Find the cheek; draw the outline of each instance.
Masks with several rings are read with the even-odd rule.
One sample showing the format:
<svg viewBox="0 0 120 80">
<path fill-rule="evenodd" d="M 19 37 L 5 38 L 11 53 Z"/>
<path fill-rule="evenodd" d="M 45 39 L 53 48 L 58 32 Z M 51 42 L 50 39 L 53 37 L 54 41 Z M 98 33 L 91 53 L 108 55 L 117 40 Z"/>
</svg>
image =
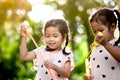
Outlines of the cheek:
<svg viewBox="0 0 120 80">
<path fill-rule="evenodd" d="M 59 37 L 60 38 L 55 39 L 59 42 L 63 41 L 63 39 Z"/>
<path fill-rule="evenodd" d="M 102 36 L 104 37 L 106 41 L 109 41 L 111 35 L 109 34 L 111 33 L 106 33 Z"/>
<path fill-rule="evenodd" d="M 58 38 L 57 41 L 57 42 L 61 44 L 64 40 L 62 38 Z"/>
<path fill-rule="evenodd" d="M 50 39 L 46 38 L 43 40 L 47 43 L 49 40 Z"/>
</svg>

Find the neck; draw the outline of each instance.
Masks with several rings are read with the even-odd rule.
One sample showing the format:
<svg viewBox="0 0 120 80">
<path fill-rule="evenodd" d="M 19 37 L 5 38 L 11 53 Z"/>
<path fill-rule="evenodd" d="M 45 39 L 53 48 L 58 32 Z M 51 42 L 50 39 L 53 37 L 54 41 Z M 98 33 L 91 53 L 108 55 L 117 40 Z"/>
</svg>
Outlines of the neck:
<svg viewBox="0 0 120 80">
<path fill-rule="evenodd" d="M 48 47 L 46 47 L 46 50 L 49 51 L 55 51 L 57 49 L 52 49 Z"/>
<path fill-rule="evenodd" d="M 52 49 L 47 46 L 46 49 L 48 51 L 52 51 L 50 52 L 54 51 L 58 51 L 62 49 L 60 48 L 59 50 L 55 48 L 56 49 Z"/>
</svg>

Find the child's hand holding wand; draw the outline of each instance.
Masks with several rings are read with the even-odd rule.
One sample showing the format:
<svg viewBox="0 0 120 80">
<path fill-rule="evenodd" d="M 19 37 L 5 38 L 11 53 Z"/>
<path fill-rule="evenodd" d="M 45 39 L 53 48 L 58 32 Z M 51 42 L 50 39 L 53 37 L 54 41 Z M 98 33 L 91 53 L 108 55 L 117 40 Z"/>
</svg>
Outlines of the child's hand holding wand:
<svg viewBox="0 0 120 80">
<path fill-rule="evenodd" d="M 27 38 L 29 35 L 35 45 L 37 49 L 38 47 L 38 46 L 36 42 L 32 36 L 31 33 L 31 31 L 29 30 L 27 25 L 23 24 L 21 27 L 21 33 L 24 38 Z M 57 80 L 56 76 L 54 74 L 53 70 L 51 69 L 53 64 L 51 63 L 53 62 L 44 62 L 46 63 L 45 66 L 47 66 L 48 69 L 51 76 L 53 80 Z M 41 54 L 43 60 L 46 61 L 44 56 Z M 48 65 L 48 63 L 49 63 L 49 64 Z"/>
</svg>

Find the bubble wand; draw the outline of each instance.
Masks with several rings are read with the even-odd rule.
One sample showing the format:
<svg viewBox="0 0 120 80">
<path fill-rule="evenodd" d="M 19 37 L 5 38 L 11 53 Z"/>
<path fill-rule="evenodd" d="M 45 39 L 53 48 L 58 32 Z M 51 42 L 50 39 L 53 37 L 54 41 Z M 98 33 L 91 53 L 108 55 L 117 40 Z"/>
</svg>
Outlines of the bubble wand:
<svg viewBox="0 0 120 80">
<path fill-rule="evenodd" d="M 34 38 L 32 37 L 32 35 L 31 35 L 31 31 L 28 29 L 28 27 L 26 28 L 26 33 L 27 33 L 27 35 L 29 35 L 30 37 L 31 38 L 34 44 L 38 48 L 38 46 Z M 50 69 L 50 68 L 48 70 L 52 79 L 54 80 L 57 80 L 56 76 L 55 75 L 53 71 L 53 69 Z M 41 54 L 42 59 L 45 60 L 45 57 Z M 27 25 L 28 26 L 28 25 Z"/>
<path fill-rule="evenodd" d="M 89 58 L 91 53 L 95 48 L 95 47 L 99 45 L 100 44 L 96 41 L 94 41 L 92 45 L 92 46 L 91 50 L 90 50 L 88 55 L 85 61 L 86 73 L 87 76 L 90 77 L 90 69 L 89 62 L 88 58 Z M 97 34 L 98 36 L 102 36 L 104 35 L 100 32 L 98 32 Z"/>
</svg>

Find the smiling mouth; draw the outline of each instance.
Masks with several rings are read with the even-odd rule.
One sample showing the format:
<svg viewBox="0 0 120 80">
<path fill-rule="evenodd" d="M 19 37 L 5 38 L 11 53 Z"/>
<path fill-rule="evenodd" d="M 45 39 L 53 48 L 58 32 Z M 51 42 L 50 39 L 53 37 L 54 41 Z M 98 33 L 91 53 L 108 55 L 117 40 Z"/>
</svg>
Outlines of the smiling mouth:
<svg viewBox="0 0 120 80">
<path fill-rule="evenodd" d="M 55 45 L 55 43 L 49 43 L 49 45 Z"/>
</svg>

